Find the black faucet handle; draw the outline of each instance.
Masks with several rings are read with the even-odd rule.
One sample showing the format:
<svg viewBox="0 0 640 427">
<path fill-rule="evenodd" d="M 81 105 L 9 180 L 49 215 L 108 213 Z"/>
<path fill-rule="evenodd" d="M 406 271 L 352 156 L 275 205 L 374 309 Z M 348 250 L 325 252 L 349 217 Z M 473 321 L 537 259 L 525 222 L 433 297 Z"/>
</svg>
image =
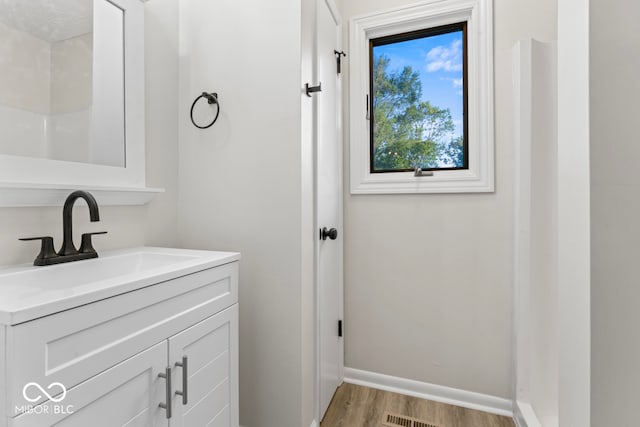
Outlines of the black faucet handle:
<svg viewBox="0 0 640 427">
<path fill-rule="evenodd" d="M 79 249 L 79 253 L 96 253 L 96 252 L 92 245 L 92 236 L 95 235 L 107 234 L 106 230 L 105 231 L 97 232 L 86 233 L 82 234 L 81 239 L 81 245 Z"/>
<path fill-rule="evenodd" d="M 54 258 L 58 256 L 55 251 L 53 237 L 47 236 L 43 236 L 41 237 L 20 238 L 19 240 L 24 241 L 28 241 L 41 240 L 41 250 L 34 262 L 34 265 L 43 265 L 41 262 L 44 260 Z"/>
</svg>

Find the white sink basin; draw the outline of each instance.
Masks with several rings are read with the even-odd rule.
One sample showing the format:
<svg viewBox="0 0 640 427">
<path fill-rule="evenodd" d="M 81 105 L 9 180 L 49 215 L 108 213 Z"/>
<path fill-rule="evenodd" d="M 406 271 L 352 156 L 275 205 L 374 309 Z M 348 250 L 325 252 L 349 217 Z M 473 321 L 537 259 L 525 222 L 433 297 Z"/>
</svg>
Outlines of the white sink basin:
<svg viewBox="0 0 640 427">
<path fill-rule="evenodd" d="M 241 256 L 237 253 L 161 248 L 142 247 L 101 254 L 99 258 L 41 267 L 21 266 L 0 270 L 0 324 L 16 324 L 147 286 L 238 260 Z"/>
</svg>

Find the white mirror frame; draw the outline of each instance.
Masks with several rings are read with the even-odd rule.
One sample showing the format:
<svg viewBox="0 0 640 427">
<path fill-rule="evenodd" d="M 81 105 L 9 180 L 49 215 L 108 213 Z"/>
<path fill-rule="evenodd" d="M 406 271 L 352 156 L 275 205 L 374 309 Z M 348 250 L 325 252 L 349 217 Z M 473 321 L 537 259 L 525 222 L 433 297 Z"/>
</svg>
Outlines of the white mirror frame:
<svg viewBox="0 0 640 427">
<path fill-rule="evenodd" d="M 125 47 L 125 142 L 126 167 L 119 167 L 0 154 L 0 206 L 37 206 L 60 205 L 70 190 L 85 189 L 93 192 L 99 203 L 116 205 L 143 204 L 151 200 L 153 196 L 164 190 L 145 188 L 145 126 L 144 57 L 144 0 L 107 0 L 124 11 Z"/>
</svg>

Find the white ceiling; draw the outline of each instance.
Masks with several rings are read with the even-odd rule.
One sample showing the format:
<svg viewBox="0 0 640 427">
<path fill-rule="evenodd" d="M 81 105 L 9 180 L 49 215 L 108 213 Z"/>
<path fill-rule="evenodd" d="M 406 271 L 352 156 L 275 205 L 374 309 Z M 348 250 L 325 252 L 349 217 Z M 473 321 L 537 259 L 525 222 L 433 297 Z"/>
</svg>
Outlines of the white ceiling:
<svg viewBox="0 0 640 427">
<path fill-rule="evenodd" d="M 28 33 L 40 39 L 52 42 L 69 39 L 92 31 L 93 11 L 93 0 L 0 0 L 0 21 L 18 30 Z"/>
</svg>

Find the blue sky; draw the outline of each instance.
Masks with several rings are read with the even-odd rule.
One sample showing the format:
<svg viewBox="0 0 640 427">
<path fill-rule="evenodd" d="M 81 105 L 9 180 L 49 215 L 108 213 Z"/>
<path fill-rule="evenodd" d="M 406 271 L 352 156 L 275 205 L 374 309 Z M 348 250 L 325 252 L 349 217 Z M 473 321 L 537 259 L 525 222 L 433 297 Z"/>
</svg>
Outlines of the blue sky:
<svg viewBox="0 0 640 427">
<path fill-rule="evenodd" d="M 440 35 L 379 46 L 374 46 L 373 55 L 377 56 L 386 55 L 390 60 L 388 71 L 393 72 L 400 71 L 406 66 L 411 66 L 413 70 L 418 72 L 422 83 L 423 99 L 440 108 L 449 108 L 456 128 L 454 134 L 461 137 L 463 130 L 463 107 L 462 86 L 463 78 L 462 31 L 459 31 Z"/>
</svg>

